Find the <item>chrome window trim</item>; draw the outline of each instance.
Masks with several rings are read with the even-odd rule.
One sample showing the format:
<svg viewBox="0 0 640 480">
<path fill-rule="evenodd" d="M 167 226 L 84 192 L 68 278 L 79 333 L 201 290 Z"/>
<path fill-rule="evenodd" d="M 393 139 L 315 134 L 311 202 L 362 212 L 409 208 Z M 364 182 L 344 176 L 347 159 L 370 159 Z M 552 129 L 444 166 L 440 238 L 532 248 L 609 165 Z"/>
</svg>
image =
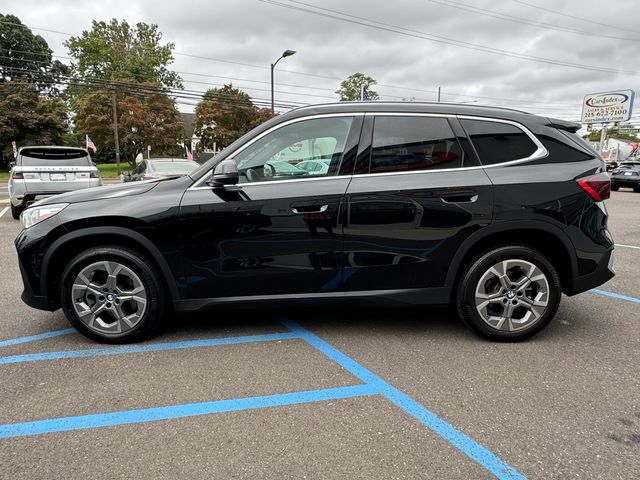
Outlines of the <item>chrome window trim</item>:
<svg viewBox="0 0 640 480">
<path fill-rule="evenodd" d="M 238 149 L 228 158 L 232 158 L 235 154 L 239 153 L 264 136 L 280 128 L 297 122 L 311 119 L 350 116 L 414 116 L 444 118 L 452 118 L 502 123 L 512 125 L 524 132 L 534 143 L 537 148 L 529 157 L 488 165 L 480 165 L 471 167 L 451 168 L 446 169 L 372 173 L 349 175 L 329 176 L 255 182 L 251 182 L 238 185 L 272 185 L 284 183 L 339 179 L 354 177 L 390 176 L 395 175 L 446 173 L 467 170 L 475 170 L 508 166 L 524 163 L 548 156 L 549 152 L 531 131 L 520 122 L 492 117 L 484 117 L 465 115 L 435 113 L 409 112 L 340 112 L 342 113 L 321 114 L 311 115 L 290 120 L 274 126 Z M 209 175 L 205 174 L 192 186 L 186 190 L 193 190 L 212 189 L 207 186 L 200 186 Z"/>
<path fill-rule="evenodd" d="M 272 132 L 289 125 L 303 121 L 317 119 L 339 117 L 351 117 L 364 116 L 364 112 L 340 112 L 342 113 L 318 114 L 310 115 L 293 119 L 276 125 L 266 130 L 259 135 L 243 145 L 230 154 L 226 159 L 233 159 L 235 155 L 239 154 L 254 143 Z M 193 184 L 188 190 L 204 188 L 200 186 L 208 177 L 213 169 L 211 169 Z M 248 182 L 251 184 L 266 184 L 296 181 L 298 180 L 273 180 L 275 181 L 253 182 Z M 337 178 L 334 176 L 326 176 L 328 177 L 309 178 L 303 180 L 311 180 L 321 178 Z M 247 184 L 239 184 L 243 186 Z"/>
</svg>

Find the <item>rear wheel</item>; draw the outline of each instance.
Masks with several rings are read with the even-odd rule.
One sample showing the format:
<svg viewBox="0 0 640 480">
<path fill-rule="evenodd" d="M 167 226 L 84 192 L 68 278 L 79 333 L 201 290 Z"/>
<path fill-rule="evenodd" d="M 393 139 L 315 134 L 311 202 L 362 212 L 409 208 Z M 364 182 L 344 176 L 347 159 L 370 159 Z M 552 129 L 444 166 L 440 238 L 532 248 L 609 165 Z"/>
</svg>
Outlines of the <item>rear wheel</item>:
<svg viewBox="0 0 640 480">
<path fill-rule="evenodd" d="M 634 192 L 639 193 L 640 193 L 640 187 L 634 187 Z"/>
<path fill-rule="evenodd" d="M 19 219 L 20 217 L 20 215 L 24 209 L 24 207 L 15 207 L 11 202 L 11 214 L 14 220 L 15 219 Z"/>
<path fill-rule="evenodd" d="M 618 191 L 620 187 L 618 186 L 620 185 L 616 185 L 612 183 L 611 186 L 611 190 L 616 191 Z"/>
<path fill-rule="evenodd" d="M 472 262 L 458 287 L 458 309 L 461 319 L 475 331 L 486 338 L 503 341 L 519 341 L 532 336 L 541 331 L 553 318 L 559 305 L 561 294 L 561 288 L 559 276 L 551 264 L 543 254 L 527 246 L 508 246 L 494 249 L 485 253 Z"/>
<path fill-rule="evenodd" d="M 154 334 L 160 327 L 165 309 L 165 304 L 162 284 L 158 281 L 160 277 L 153 267 L 151 262 L 137 252 L 119 247 L 94 247 L 83 252 L 72 260 L 62 275 L 60 296 L 63 309 L 71 324 L 82 334 L 97 341 L 109 343 L 127 343 L 142 340 Z"/>
</svg>

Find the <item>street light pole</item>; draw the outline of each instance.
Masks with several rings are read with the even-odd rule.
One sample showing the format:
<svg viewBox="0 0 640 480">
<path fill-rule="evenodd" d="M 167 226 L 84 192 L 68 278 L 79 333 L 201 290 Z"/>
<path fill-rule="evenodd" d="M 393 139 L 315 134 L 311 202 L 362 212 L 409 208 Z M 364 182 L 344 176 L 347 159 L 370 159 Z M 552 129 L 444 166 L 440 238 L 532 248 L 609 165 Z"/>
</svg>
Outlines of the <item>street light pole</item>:
<svg viewBox="0 0 640 480">
<path fill-rule="evenodd" d="M 120 163 L 120 154 L 119 141 L 118 122 L 117 107 L 116 90 L 116 86 L 113 82 L 111 94 L 112 106 L 113 119 L 114 139 L 115 152 L 116 168 L 117 174 L 119 177 L 121 172 Z"/>
<path fill-rule="evenodd" d="M 297 51 L 289 50 L 285 50 L 279 58 L 273 63 L 272 62 L 270 71 L 271 75 L 271 111 L 272 115 L 275 115 L 274 104 L 274 69 L 277 63 L 282 59 L 289 56 L 294 55 Z"/>
</svg>

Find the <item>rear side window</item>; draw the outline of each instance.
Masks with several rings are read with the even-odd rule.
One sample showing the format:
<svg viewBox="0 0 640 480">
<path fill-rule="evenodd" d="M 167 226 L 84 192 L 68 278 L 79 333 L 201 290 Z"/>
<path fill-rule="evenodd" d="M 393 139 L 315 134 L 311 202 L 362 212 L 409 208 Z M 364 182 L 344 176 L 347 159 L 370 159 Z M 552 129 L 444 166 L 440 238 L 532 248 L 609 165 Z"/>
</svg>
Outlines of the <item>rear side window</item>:
<svg viewBox="0 0 640 480">
<path fill-rule="evenodd" d="M 85 167 L 90 165 L 90 160 L 86 152 L 82 150 L 70 149 L 31 148 L 21 150 L 20 155 L 20 166 L 81 166 Z"/>
<path fill-rule="evenodd" d="M 370 163 L 370 173 L 445 169 L 462 167 L 464 155 L 456 137 L 447 119 L 412 116 L 381 116 L 375 118 L 372 143 L 372 151 Z"/>
<path fill-rule="evenodd" d="M 473 120 L 461 119 L 461 123 L 471 140 L 478 154 L 483 165 L 488 165 L 507 162 L 526 158 L 533 154 L 537 149 L 536 145 L 527 134 L 519 128 L 513 125 L 504 123 L 480 120 Z"/>
</svg>

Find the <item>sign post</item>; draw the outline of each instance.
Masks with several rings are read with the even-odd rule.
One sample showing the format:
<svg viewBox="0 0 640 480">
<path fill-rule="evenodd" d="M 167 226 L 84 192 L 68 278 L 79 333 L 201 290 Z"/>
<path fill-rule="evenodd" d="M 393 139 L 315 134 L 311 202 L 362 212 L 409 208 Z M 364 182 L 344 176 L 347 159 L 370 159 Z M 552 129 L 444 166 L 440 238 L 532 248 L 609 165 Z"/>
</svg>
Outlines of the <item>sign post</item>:
<svg viewBox="0 0 640 480">
<path fill-rule="evenodd" d="M 599 146 L 599 153 L 602 154 L 603 149 L 606 136 L 606 124 L 613 122 L 626 122 L 631 118 L 635 93 L 633 90 L 621 90 L 617 91 L 605 92 L 589 94 L 584 97 L 581 122 L 588 124 L 599 123 L 602 125 L 601 136 Z"/>
</svg>

